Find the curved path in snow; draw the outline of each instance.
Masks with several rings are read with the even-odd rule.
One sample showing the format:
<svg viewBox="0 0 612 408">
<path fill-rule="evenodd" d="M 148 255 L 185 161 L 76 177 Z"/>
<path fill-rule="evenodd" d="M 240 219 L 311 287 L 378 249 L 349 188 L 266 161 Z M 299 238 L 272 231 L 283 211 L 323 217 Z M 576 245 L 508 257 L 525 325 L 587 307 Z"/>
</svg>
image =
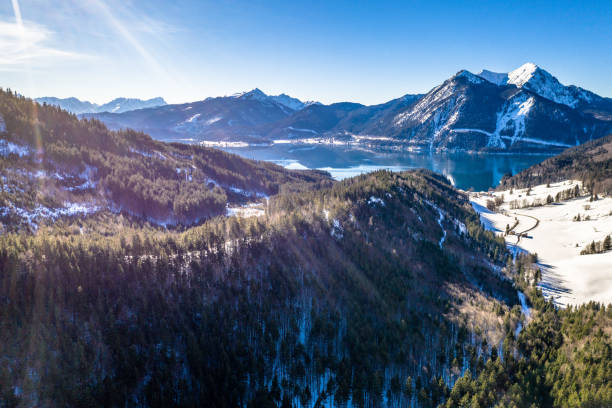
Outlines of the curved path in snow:
<svg viewBox="0 0 612 408">
<path fill-rule="evenodd" d="M 524 214 L 514 213 L 515 214 L 513 215 L 526 217 L 535 220 L 535 224 L 529 228 L 520 232 L 516 232 L 517 238 L 517 244 L 519 243 L 522 236 L 524 234 L 537 228 L 540 222 L 541 221 L 537 218 L 529 215 Z"/>
</svg>

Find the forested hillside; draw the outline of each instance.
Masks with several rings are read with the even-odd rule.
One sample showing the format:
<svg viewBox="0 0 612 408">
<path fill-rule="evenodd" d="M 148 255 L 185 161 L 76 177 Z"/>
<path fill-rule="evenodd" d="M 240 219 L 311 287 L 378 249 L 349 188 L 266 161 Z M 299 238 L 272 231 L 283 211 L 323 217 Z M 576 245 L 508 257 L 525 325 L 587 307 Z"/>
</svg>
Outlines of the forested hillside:
<svg viewBox="0 0 612 408">
<path fill-rule="evenodd" d="M 109 130 L 98 120 L 82 120 L 54 106 L 43 106 L 7 91 L 0 91 L 0 173 L 3 181 L 0 193 L 0 222 L 7 228 L 31 227 L 62 216 L 81 215 L 106 210 L 131 214 L 161 224 L 190 224 L 224 213 L 227 203 L 240 203 L 278 193 L 282 190 L 294 190 L 332 183 L 327 174 L 315 171 L 291 171 L 270 163 L 251 161 L 213 149 L 183 144 L 165 144 L 154 140 L 145 134 L 128 130 L 115 132 Z"/>
<path fill-rule="evenodd" d="M 540 294 L 535 291 L 531 294 L 536 301 L 536 316 L 519 336 L 514 349 L 505 347 L 502 357 L 489 359 L 480 374 L 475 376 L 471 370 L 457 381 L 446 402 L 445 407 L 552 407 L 595 408 L 612 407 L 612 305 L 607 306 L 593 303 L 558 310 L 550 303 L 545 302 Z"/>
<path fill-rule="evenodd" d="M 588 188 L 593 194 L 607 194 L 612 193 L 612 134 L 608 136 L 568 149 L 558 155 L 548 159 L 521 172 L 512 177 L 504 177 L 498 189 L 506 189 L 515 187 L 522 188 L 541 184 L 552 183 L 570 179 L 582 181 L 584 186 Z"/>
<path fill-rule="evenodd" d="M 220 217 L 181 233 L 142 229 L 117 216 L 100 214 L 84 219 L 39 229 L 35 235 L 8 233 L 0 237 L 0 341 L 2 398 L 10 405 L 66 405 L 237 406 L 311 405 L 322 402 L 373 406 L 385 401 L 405 405 L 421 393 L 432 396 L 426 407 L 442 401 L 441 384 L 450 384 L 471 366 L 476 373 L 503 338 L 504 325 L 516 326 L 519 316 L 508 311 L 518 299 L 510 281 L 496 264 L 504 262 L 506 255 L 503 243 L 482 230 L 466 199 L 441 178 L 430 173 L 416 172 L 398 174 L 380 172 L 346 181 L 318 191 L 282 194 L 271 199 L 264 217 L 243 219 Z"/>
</svg>

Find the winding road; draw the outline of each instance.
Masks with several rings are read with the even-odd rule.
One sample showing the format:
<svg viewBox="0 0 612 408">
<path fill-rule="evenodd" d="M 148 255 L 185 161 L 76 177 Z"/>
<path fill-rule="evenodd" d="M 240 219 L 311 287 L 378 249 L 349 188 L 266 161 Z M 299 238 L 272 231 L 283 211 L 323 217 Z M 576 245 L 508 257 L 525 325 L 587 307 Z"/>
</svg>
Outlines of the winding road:
<svg viewBox="0 0 612 408">
<path fill-rule="evenodd" d="M 538 218 L 528 215 L 524 214 L 514 213 L 515 216 L 520 216 L 530 218 L 534 220 L 535 220 L 535 224 L 529 228 L 524 230 L 520 232 L 515 233 L 517 237 L 517 244 L 519 243 L 522 236 L 528 232 L 533 230 L 539 226 L 540 221 Z"/>
</svg>

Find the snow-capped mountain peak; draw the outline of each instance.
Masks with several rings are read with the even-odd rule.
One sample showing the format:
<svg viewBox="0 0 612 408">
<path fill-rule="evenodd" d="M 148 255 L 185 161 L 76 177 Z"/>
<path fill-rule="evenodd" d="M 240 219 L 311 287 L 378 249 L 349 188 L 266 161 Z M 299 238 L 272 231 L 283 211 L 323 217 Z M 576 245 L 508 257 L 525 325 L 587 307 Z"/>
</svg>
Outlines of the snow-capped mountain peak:
<svg viewBox="0 0 612 408">
<path fill-rule="evenodd" d="M 532 79 L 538 71 L 544 77 L 549 77 L 555 80 L 557 79 L 553 77 L 549 73 L 541 69 L 533 63 L 529 62 L 524 64 L 518 68 L 508 73 L 507 76 L 508 78 L 507 83 L 516 85 L 518 87 L 522 87 Z"/>
<path fill-rule="evenodd" d="M 245 99 L 256 100 L 264 102 L 272 102 L 277 104 L 284 108 L 288 108 L 293 111 L 297 111 L 302 109 L 306 106 L 303 102 L 296 98 L 293 98 L 283 93 L 275 96 L 266 94 L 258 88 L 256 88 L 247 92 L 243 92 L 232 95 L 232 97 L 236 98 Z"/>
<path fill-rule="evenodd" d="M 483 70 L 478 76 L 490 82 L 500 86 L 509 85 L 513 85 L 519 88 L 523 88 L 555 102 L 561 104 L 574 108 L 583 102 L 590 103 L 595 95 L 581 88 L 573 86 L 566 86 L 560 83 L 557 78 L 545 70 L 533 63 L 529 62 L 506 74 Z"/>
<path fill-rule="evenodd" d="M 466 78 L 469 82 L 478 84 L 483 82 L 483 79 L 467 70 L 460 70 L 453 78 L 453 79 L 462 78 Z"/>
<path fill-rule="evenodd" d="M 144 100 L 133 98 L 116 98 L 109 102 L 102 105 L 98 105 L 87 101 L 82 101 L 73 97 L 67 98 L 44 97 L 40 98 L 36 98 L 36 102 L 57 106 L 75 114 L 90 113 L 100 113 L 104 112 L 121 113 L 133 110 L 162 106 L 166 105 L 165 99 L 159 97 L 153 98 L 148 100 Z"/>
<path fill-rule="evenodd" d="M 292 110 L 297 111 L 302 109 L 307 105 L 297 98 L 293 98 L 283 93 L 279 95 L 275 96 L 270 96 L 274 101 Z"/>
<path fill-rule="evenodd" d="M 249 99 L 258 100 L 262 101 L 267 99 L 268 97 L 265 93 L 258 88 L 254 88 L 253 90 L 245 92 L 243 92 L 232 95 L 233 97 L 243 99 Z"/>
<path fill-rule="evenodd" d="M 484 69 L 477 75 L 486 80 L 497 85 L 506 85 L 508 81 L 508 74 L 506 73 L 499 73 L 491 71 Z"/>
</svg>

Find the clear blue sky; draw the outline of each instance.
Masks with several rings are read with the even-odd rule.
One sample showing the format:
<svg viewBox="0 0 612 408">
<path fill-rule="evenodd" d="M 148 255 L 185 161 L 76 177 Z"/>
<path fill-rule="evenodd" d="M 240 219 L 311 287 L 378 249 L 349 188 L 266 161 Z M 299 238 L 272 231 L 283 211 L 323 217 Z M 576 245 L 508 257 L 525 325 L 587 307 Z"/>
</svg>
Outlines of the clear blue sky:
<svg viewBox="0 0 612 408">
<path fill-rule="evenodd" d="M 248 1 L 72 0 L 4 0 L 0 5 L 0 86 L 14 89 L 28 96 L 72 96 L 102 103 L 118 96 L 147 98 L 161 95 L 170 103 L 193 101 L 259 87 L 270 95 L 284 92 L 305 100 L 318 100 L 326 103 L 347 100 L 370 104 L 383 102 L 407 93 L 423 93 L 461 69 L 479 72 L 482 68 L 506 72 L 530 61 L 549 71 L 565 84 L 575 84 L 612 98 L 612 1 L 345 1 Z"/>
</svg>

